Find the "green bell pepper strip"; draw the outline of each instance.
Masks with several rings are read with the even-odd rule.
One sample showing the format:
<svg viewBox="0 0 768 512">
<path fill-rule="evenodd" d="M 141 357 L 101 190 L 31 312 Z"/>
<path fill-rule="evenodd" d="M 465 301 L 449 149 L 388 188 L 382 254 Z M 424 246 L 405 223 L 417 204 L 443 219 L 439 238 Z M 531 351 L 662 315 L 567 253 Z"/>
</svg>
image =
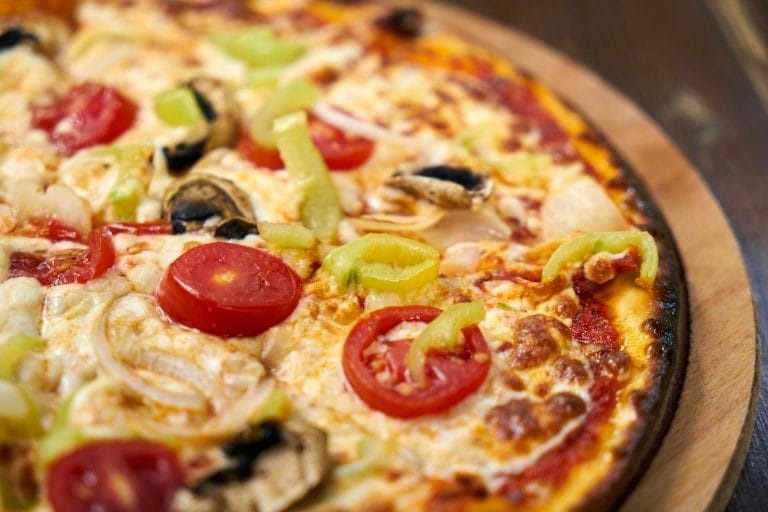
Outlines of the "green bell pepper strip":
<svg viewBox="0 0 768 512">
<path fill-rule="evenodd" d="M 274 127 L 278 150 L 300 198 L 299 210 L 302 223 L 314 232 L 318 239 L 328 244 L 337 238 L 338 225 L 342 218 L 342 212 L 337 192 L 324 161 L 314 144 L 309 131 L 306 112 L 300 111 L 278 118 L 274 123 Z"/>
<path fill-rule="evenodd" d="M 78 392 L 74 392 L 64 399 L 53 421 L 51 428 L 45 436 L 41 439 L 37 445 L 37 460 L 40 467 L 45 468 L 60 455 L 84 443 L 86 439 L 84 435 L 75 427 L 70 423 L 70 413 L 73 401 Z"/>
<path fill-rule="evenodd" d="M 363 288 L 403 293 L 423 286 L 435 280 L 439 274 L 440 254 L 436 249 L 428 245 L 395 235 L 381 233 L 365 235 L 359 239 L 337 248 L 324 258 L 322 266 L 331 273 L 339 284 L 346 287 L 359 283 Z"/>
<path fill-rule="evenodd" d="M 151 169 L 148 165 L 148 161 L 154 150 L 150 144 L 137 144 L 123 148 L 110 147 L 99 150 L 105 154 L 112 156 L 116 159 L 118 170 L 115 182 L 109 193 L 108 200 L 110 208 L 110 221 L 134 221 L 136 217 L 136 211 L 139 204 L 147 192 L 151 178 Z"/>
<path fill-rule="evenodd" d="M 245 80 L 246 85 L 251 87 L 274 86 L 278 82 L 280 77 L 285 70 L 285 66 L 275 66 L 271 67 L 267 67 L 251 69 L 246 71 Z"/>
<path fill-rule="evenodd" d="M 541 279 L 543 283 L 552 282 L 566 265 L 574 263 L 580 263 L 594 254 L 601 252 L 620 253 L 626 250 L 631 246 L 637 247 L 640 252 L 642 262 L 637 283 L 644 288 L 650 289 L 654 282 L 658 268 L 658 250 L 654 239 L 648 232 L 634 231 L 600 232 L 588 233 L 563 243 L 550 257 L 543 269 Z"/>
<path fill-rule="evenodd" d="M 283 41 L 276 39 L 273 31 L 266 27 L 255 27 L 255 28 L 234 34 L 226 33 L 214 33 L 209 35 L 209 40 L 220 48 L 226 53 L 232 57 L 242 61 L 250 66 L 256 67 L 275 66 L 289 64 L 305 53 L 305 45 L 290 41 Z"/>
<path fill-rule="evenodd" d="M 7 380 L 0 380 L 0 442 L 18 437 L 37 437 L 42 431 L 39 410 L 33 398 L 22 388 Z"/>
<path fill-rule="evenodd" d="M 364 477 L 372 474 L 382 469 L 386 465 L 387 461 L 395 450 L 392 442 L 383 440 L 379 438 L 371 436 L 364 436 L 357 444 L 357 452 L 355 460 L 337 466 L 334 471 L 334 476 L 342 482 L 347 479 Z"/>
<path fill-rule="evenodd" d="M 423 331 L 413 340 L 406 357 L 406 362 L 412 378 L 417 383 L 423 386 L 426 382 L 426 359 L 429 352 L 433 350 L 445 352 L 459 345 L 459 334 L 462 329 L 477 324 L 485 318 L 485 307 L 479 302 L 453 304 L 444 310 L 440 315 L 427 325 Z"/>
<path fill-rule="evenodd" d="M 32 351 L 41 351 L 46 345 L 46 340 L 35 336 L 21 335 L 22 334 L 9 337 L 0 345 L 0 379 L 11 380 L 20 361 L 25 355 Z"/>
<path fill-rule="evenodd" d="M 316 239 L 312 231 L 303 226 L 293 224 L 265 222 L 257 222 L 257 226 L 260 236 L 271 246 L 278 248 L 310 249 L 316 245 Z"/>
<path fill-rule="evenodd" d="M 167 124 L 174 127 L 191 126 L 203 121 L 204 117 L 201 111 L 194 93 L 189 87 L 181 87 L 163 92 L 155 96 L 153 103 L 156 116 Z"/>
<path fill-rule="evenodd" d="M 252 139 L 261 146 L 268 148 L 276 148 L 276 138 L 273 129 L 274 121 L 280 117 L 312 106 L 319 96 L 319 91 L 314 85 L 302 79 L 295 79 L 282 88 L 274 92 L 261 106 L 254 116 L 249 120 L 248 127 Z"/>
</svg>

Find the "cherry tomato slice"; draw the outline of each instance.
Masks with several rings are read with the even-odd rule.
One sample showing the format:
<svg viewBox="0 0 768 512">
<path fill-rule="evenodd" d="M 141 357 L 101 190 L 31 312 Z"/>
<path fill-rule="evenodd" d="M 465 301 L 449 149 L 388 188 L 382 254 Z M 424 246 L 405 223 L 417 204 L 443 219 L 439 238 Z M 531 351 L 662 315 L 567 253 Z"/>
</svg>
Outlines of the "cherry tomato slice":
<svg viewBox="0 0 768 512">
<path fill-rule="evenodd" d="M 348 134 L 336 127 L 313 117 L 310 121 L 310 129 L 313 140 L 330 170 L 350 170 L 358 167 L 367 161 L 373 153 L 374 147 L 373 141 L 359 136 Z"/>
<path fill-rule="evenodd" d="M 47 131 L 50 139 L 64 154 L 70 155 L 78 150 L 92 145 L 112 142 L 134 124 L 138 106 L 112 87 L 91 82 L 84 82 L 74 87 L 63 97 L 50 105 L 36 105 L 32 107 L 32 127 Z"/>
<path fill-rule="evenodd" d="M 132 222 L 114 223 L 103 226 L 103 229 L 112 235 L 122 234 L 143 235 L 148 235 L 173 234 L 172 224 L 164 221 L 154 221 L 152 222 Z"/>
<path fill-rule="evenodd" d="M 431 351 L 427 356 L 426 366 L 427 386 L 421 387 L 411 380 L 407 370 L 406 356 L 413 339 L 382 342 L 379 338 L 401 323 L 412 321 L 431 322 L 442 312 L 438 308 L 423 306 L 405 306 L 384 308 L 359 321 L 350 332 L 343 348 L 342 367 L 349 383 L 358 396 L 370 407 L 397 418 L 408 418 L 442 412 L 456 405 L 479 388 L 485 380 L 490 367 L 490 354 L 483 335 L 476 325 L 461 330 L 466 340 L 460 347 L 448 353 Z M 373 344 L 379 344 L 375 350 L 371 350 Z"/>
<path fill-rule="evenodd" d="M 343 131 L 317 118 L 310 117 L 309 125 L 313 140 L 329 169 L 336 171 L 353 169 L 365 163 L 370 157 L 374 149 L 374 141 L 361 137 L 347 134 Z M 258 166 L 275 170 L 284 168 L 284 164 L 277 150 L 263 147 L 252 140 L 246 129 L 242 129 L 236 150 L 245 158 Z"/>
<path fill-rule="evenodd" d="M 164 512 L 170 510 L 176 490 L 183 482 L 183 473 L 175 454 L 163 446 L 139 440 L 103 441 L 87 445 L 65 455 L 53 463 L 48 472 L 46 485 L 49 500 L 55 512 L 89 512 L 97 510 L 108 512 L 144 512 L 151 511 Z"/>
<path fill-rule="evenodd" d="M 82 235 L 77 230 L 53 217 L 36 217 L 25 221 L 14 229 L 14 233 L 22 236 L 46 238 L 52 241 L 66 241 L 81 242 L 83 239 Z"/>
<path fill-rule="evenodd" d="M 277 149 L 270 149 L 255 143 L 248 133 L 246 129 L 241 129 L 240 136 L 235 150 L 244 158 L 259 167 L 264 167 L 273 170 L 284 169 L 284 164 Z"/>
<path fill-rule="evenodd" d="M 113 265 L 115 261 L 115 250 L 109 233 L 102 229 L 94 229 L 89 235 L 89 247 L 86 251 L 78 249 L 56 252 L 48 254 L 42 253 L 15 252 L 10 255 L 9 277 L 34 277 L 45 286 L 54 286 L 73 283 L 85 283 L 106 273 Z"/>
<path fill-rule="evenodd" d="M 195 247 L 183 254 L 170 265 L 156 292 L 157 299 L 160 306 L 170 318 L 177 322 L 210 334 L 225 336 L 254 336 L 281 322 L 293 312 L 301 296 L 301 281 L 294 271 L 279 258 L 264 251 L 230 243 L 216 242 Z"/>
</svg>

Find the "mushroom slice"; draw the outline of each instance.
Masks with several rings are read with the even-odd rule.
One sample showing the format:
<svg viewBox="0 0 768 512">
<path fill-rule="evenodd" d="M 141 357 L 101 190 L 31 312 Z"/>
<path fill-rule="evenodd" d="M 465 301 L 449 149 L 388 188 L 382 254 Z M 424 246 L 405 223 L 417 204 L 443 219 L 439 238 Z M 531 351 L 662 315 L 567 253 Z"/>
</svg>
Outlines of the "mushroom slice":
<svg viewBox="0 0 768 512">
<path fill-rule="evenodd" d="M 167 191 L 163 203 L 163 218 L 171 222 L 175 233 L 181 233 L 198 230 L 214 226 L 229 219 L 238 218 L 248 222 L 253 222 L 254 216 L 253 210 L 248 196 L 231 181 L 206 174 L 193 174 L 174 183 Z"/>
<path fill-rule="evenodd" d="M 172 146 L 163 147 L 163 151 L 167 164 L 170 174 L 181 174 L 187 170 L 207 152 L 220 147 L 230 147 L 234 145 L 236 134 L 236 110 L 229 91 L 224 83 L 212 78 L 198 77 L 184 84 L 193 92 L 197 103 L 205 119 L 206 125 L 203 136 L 189 140 L 183 140 Z M 196 137 L 199 132 L 193 131 L 189 136 Z"/>
<path fill-rule="evenodd" d="M 321 483 L 329 468 L 326 433 L 304 422 L 296 421 L 281 423 L 270 421 L 251 428 L 222 445 L 216 454 L 212 454 L 211 458 L 217 461 L 214 469 L 177 497 L 176 508 L 180 510 L 257 510 L 261 512 L 276 512 L 284 510 L 300 500 Z"/>
<path fill-rule="evenodd" d="M 465 168 L 440 165 L 423 168 L 415 172 L 397 171 L 386 181 L 387 185 L 398 188 L 415 196 L 429 201 L 441 207 L 453 209 L 468 209 L 485 201 L 490 195 L 493 189 L 493 180 L 488 176 L 477 173 Z"/>
</svg>

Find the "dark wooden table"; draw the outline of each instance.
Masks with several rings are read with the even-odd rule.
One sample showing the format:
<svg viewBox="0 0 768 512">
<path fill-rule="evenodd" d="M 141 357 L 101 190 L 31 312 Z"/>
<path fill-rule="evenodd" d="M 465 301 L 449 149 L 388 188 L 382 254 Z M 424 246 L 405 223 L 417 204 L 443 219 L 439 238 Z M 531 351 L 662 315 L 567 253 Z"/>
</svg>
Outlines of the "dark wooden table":
<svg viewBox="0 0 768 512">
<path fill-rule="evenodd" d="M 768 3 L 764 0 L 442 0 L 458 5 L 535 36 L 599 74 L 649 113 L 700 171 L 720 202 L 738 238 L 750 276 L 762 354 L 768 354 L 768 167 Z M 763 358 L 761 366 L 761 386 L 755 429 L 745 464 L 728 506 L 728 511 L 756 511 L 768 509 L 768 358 Z"/>
</svg>

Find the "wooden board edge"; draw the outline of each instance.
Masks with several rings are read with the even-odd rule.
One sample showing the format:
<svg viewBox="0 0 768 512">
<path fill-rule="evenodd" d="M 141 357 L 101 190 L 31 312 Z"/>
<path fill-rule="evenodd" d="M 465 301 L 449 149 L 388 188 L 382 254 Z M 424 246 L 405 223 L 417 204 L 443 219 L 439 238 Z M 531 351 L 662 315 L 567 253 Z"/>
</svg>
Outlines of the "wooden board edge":
<svg viewBox="0 0 768 512">
<path fill-rule="evenodd" d="M 610 141 L 638 173 L 668 221 L 676 240 L 683 240 L 683 262 L 693 283 L 692 326 L 692 360 L 694 372 L 686 377 L 680 407 L 669 432 L 651 465 L 622 507 L 627 510 L 705 510 L 720 510 L 724 508 L 742 468 L 754 423 L 758 381 L 757 335 L 748 278 L 736 240 L 724 215 L 711 192 L 693 167 L 680 153 L 656 124 L 628 99 L 594 74 L 535 39 L 459 8 L 422 0 L 414 2 L 427 11 L 429 18 L 437 20 L 451 30 L 504 56 L 536 76 L 579 110 L 590 113 L 590 119 L 601 132 L 613 134 L 623 130 L 622 136 Z M 688 191 L 695 201 L 690 210 L 704 215 L 713 224 L 709 232 L 715 235 L 707 247 L 709 253 L 714 252 L 715 246 L 736 262 L 718 282 L 729 294 L 732 308 L 749 320 L 739 332 L 731 321 L 727 326 L 739 341 L 738 355 L 748 362 L 749 372 L 738 372 L 737 386 L 730 388 L 739 392 L 739 400 L 728 415 L 728 438 L 723 444 L 727 463 L 691 475 L 684 490 L 675 489 L 667 496 L 654 496 L 654 491 L 675 484 L 666 479 L 670 471 L 654 472 L 661 466 L 669 466 L 671 461 L 696 459 L 697 446 L 688 446 L 680 425 L 686 421 L 703 419 L 684 417 L 686 413 L 698 410 L 690 395 L 702 382 L 697 374 L 701 354 L 714 344 L 701 330 L 713 325 L 711 315 L 697 303 L 701 294 L 699 281 L 708 277 L 701 263 L 705 255 L 693 253 L 688 233 L 679 221 L 680 208 L 663 189 L 676 187 Z M 649 153 L 658 157 L 678 173 L 676 179 L 655 176 L 650 171 Z M 602 108 L 593 108 L 593 97 L 599 98 Z M 616 110 L 622 111 L 623 119 L 617 117 Z M 718 430 L 716 426 L 710 425 L 710 430 Z"/>
</svg>

